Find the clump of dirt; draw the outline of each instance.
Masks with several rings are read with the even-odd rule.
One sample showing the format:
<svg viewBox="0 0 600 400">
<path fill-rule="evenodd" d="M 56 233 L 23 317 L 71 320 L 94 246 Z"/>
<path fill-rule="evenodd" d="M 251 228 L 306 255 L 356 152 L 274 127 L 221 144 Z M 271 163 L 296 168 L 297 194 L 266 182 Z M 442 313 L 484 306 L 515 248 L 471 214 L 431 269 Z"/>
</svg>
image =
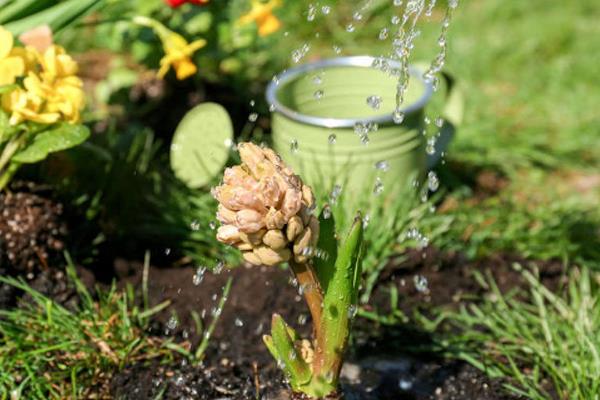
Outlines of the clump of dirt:
<svg viewBox="0 0 600 400">
<path fill-rule="evenodd" d="M 43 196 L 34 185 L 19 185 L 14 192 L 0 193 L 0 267 L 12 274 L 20 274 L 33 273 L 46 268 L 61 256 L 64 245 L 64 239 L 67 233 L 66 225 L 61 217 L 63 213 L 63 205 Z"/>
<path fill-rule="evenodd" d="M 32 289 L 45 296 L 62 306 L 73 311 L 77 309 L 80 303 L 80 297 L 73 283 L 64 271 L 56 268 L 49 268 L 24 278 L 26 282 Z M 18 289 L 12 285 L 0 282 L 0 309 L 8 309 L 32 304 L 33 300 L 30 295 Z M 93 288 L 96 282 L 94 276 L 89 270 L 79 267 L 77 267 L 77 274 L 80 280 L 90 293 L 93 293 Z M 4 276 L 9 275 L 6 270 L 0 268 L 0 276 Z"/>
</svg>

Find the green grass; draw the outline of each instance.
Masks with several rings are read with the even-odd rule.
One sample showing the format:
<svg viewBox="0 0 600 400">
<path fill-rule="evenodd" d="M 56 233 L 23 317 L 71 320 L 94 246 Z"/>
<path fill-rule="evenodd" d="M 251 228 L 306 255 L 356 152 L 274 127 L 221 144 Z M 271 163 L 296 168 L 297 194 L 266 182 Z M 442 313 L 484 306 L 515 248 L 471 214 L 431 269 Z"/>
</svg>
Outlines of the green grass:
<svg viewBox="0 0 600 400">
<path fill-rule="evenodd" d="M 201 362 L 219 317 L 218 312 L 207 325 L 195 314 L 196 330 L 203 338 L 196 348 L 187 343 L 175 343 L 172 339 L 150 336 L 147 332 L 151 316 L 170 305 L 168 301 L 149 308 L 146 290 L 148 281 L 144 279 L 143 306 L 140 307 L 132 288 L 119 292 L 114 284 L 108 291 L 98 290 L 94 298 L 77 277 L 73 264 L 68 265 L 69 284 L 76 290 L 80 304 L 76 310 L 68 309 L 29 287 L 23 280 L 0 276 L 0 283 L 12 285 L 31 298 L 19 307 L 9 310 L 0 310 L 0 399 L 17 398 L 38 399 L 91 398 L 97 395 L 107 395 L 107 385 L 113 373 L 128 364 L 156 359 L 163 363 L 175 362 L 175 358 L 183 356 L 192 362 Z M 226 285 L 217 306 L 219 310 L 223 308 L 231 283 L 231 279 Z M 149 266 L 149 256 L 146 257 L 145 272 Z"/>
<path fill-rule="evenodd" d="M 563 295 L 555 294 L 540 283 L 535 273 L 517 265 L 528 285 L 527 291 L 502 294 L 491 277 L 480 279 L 489 288 L 489 293 L 481 304 L 466 305 L 461 311 L 449 315 L 446 320 L 460 328 L 463 333 L 449 339 L 450 345 L 454 350 L 453 356 L 465 359 L 494 377 L 509 377 L 507 388 L 528 398 L 537 400 L 548 399 L 553 392 L 561 398 L 588 400 L 598 399 L 600 391 L 600 338 L 598 334 L 600 327 L 600 294 L 599 275 L 588 268 L 573 268 L 569 275 L 569 283 Z"/>
</svg>

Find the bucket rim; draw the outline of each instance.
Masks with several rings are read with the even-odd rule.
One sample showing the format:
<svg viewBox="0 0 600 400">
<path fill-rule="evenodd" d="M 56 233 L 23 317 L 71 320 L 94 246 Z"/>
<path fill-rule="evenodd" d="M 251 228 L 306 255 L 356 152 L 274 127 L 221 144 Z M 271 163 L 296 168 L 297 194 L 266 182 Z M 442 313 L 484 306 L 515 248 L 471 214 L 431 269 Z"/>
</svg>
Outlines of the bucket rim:
<svg viewBox="0 0 600 400">
<path fill-rule="evenodd" d="M 377 60 L 385 60 L 392 68 L 401 68 L 401 63 L 395 60 L 380 57 L 366 56 L 348 56 L 325 59 L 308 63 L 287 70 L 275 76 L 268 86 L 266 92 L 266 99 L 274 113 L 278 112 L 294 121 L 310 125 L 328 128 L 348 128 L 360 123 L 394 124 L 393 113 L 361 118 L 333 118 L 319 117 L 301 113 L 282 104 L 277 98 L 278 90 L 307 72 L 325 68 L 345 66 L 367 68 L 372 68 L 373 62 Z M 406 115 L 414 113 L 424 108 L 431 97 L 433 92 L 433 88 L 430 82 L 426 81 L 416 67 L 409 66 L 409 75 L 419 80 L 424 86 L 423 94 L 414 102 L 401 108 L 402 112 Z"/>
</svg>

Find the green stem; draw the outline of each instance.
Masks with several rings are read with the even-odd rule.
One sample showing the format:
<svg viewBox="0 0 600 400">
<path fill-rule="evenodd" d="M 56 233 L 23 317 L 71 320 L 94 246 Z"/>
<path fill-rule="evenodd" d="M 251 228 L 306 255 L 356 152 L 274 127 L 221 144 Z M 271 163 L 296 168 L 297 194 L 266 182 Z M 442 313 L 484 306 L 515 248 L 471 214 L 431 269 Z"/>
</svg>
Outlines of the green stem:
<svg viewBox="0 0 600 400">
<path fill-rule="evenodd" d="M 7 170 L 1 173 L 0 174 L 0 191 L 4 190 L 4 189 L 8 184 L 11 180 L 19 168 L 21 164 L 11 164 L 7 169 Z"/>
<path fill-rule="evenodd" d="M 222 295 L 217 306 L 216 311 L 211 322 L 206 331 L 202 333 L 202 339 L 196 351 L 195 356 L 195 362 L 200 363 L 204 357 L 204 354 L 208 346 L 211 337 L 216 327 L 218 320 L 222 313 L 222 310 L 229 295 L 233 279 L 230 277 L 227 282 L 223 289 Z"/>
<path fill-rule="evenodd" d="M 6 144 L 0 156 L 0 190 L 3 190 L 10 181 L 18 169 L 19 165 L 17 164 L 11 164 L 11 159 L 14 155 L 19 149 L 23 140 L 21 135 L 17 135 Z"/>
</svg>

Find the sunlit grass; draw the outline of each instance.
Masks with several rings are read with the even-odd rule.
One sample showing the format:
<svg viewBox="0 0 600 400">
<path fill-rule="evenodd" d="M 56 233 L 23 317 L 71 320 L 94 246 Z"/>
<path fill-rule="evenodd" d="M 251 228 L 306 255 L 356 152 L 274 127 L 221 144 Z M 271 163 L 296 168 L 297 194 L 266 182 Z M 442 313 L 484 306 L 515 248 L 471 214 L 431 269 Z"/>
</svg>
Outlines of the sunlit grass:
<svg viewBox="0 0 600 400">
<path fill-rule="evenodd" d="M 95 299 L 77 277 L 71 263 L 67 270 L 72 287 L 76 290 L 80 302 L 75 310 L 68 309 L 31 288 L 23 280 L 7 277 L 0 277 L 0 282 L 13 286 L 28 296 L 31 300 L 23 301 L 20 307 L 8 310 L 0 310 L 0 398 L 44 399 L 87 398 L 93 394 L 108 394 L 106 385 L 113 373 L 127 364 L 157 358 L 164 362 L 174 361 L 175 352 L 184 349 L 167 339 L 152 337 L 146 334 L 150 316 L 169 305 L 165 302 L 151 309 L 141 308 L 136 305 L 132 291 L 117 291 L 115 284 L 107 291 L 98 291 Z"/>
<path fill-rule="evenodd" d="M 600 342 L 598 334 L 600 327 L 599 276 L 586 268 L 573 268 L 569 275 L 569 283 L 563 295 L 554 293 L 541 284 L 534 272 L 516 266 L 522 273 L 528 285 L 527 291 L 502 294 L 492 278 L 482 279 L 490 291 L 483 303 L 466 306 L 458 312 L 447 316 L 447 320 L 461 329 L 462 333 L 449 339 L 454 356 L 465 359 L 494 377 L 509 377 L 506 386 L 513 391 L 535 400 L 549 399 L 552 392 L 563 398 L 587 400 L 597 399 L 600 388 Z"/>
</svg>

